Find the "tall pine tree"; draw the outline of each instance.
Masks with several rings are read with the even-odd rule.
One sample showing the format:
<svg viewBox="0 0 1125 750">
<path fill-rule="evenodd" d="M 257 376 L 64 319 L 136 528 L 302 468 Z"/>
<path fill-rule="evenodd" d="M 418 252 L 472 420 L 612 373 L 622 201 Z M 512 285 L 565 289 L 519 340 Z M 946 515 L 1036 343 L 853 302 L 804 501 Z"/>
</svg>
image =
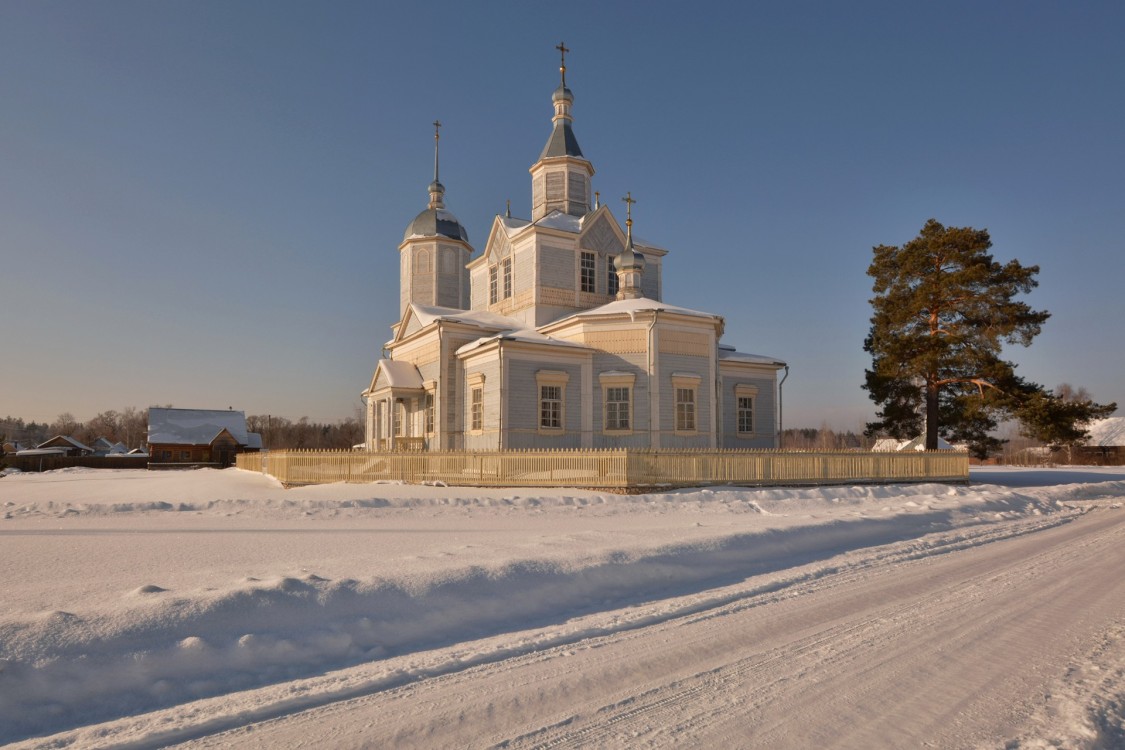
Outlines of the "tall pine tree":
<svg viewBox="0 0 1125 750">
<path fill-rule="evenodd" d="M 924 422 L 927 449 L 937 449 L 939 434 L 951 441 L 968 443 L 980 454 L 999 443 L 988 434 L 996 427 L 997 414 L 1015 412 L 1016 405 L 1041 388 L 1014 375 L 1015 365 L 1000 358 L 1003 343 L 1029 345 L 1050 315 L 1015 299 L 1037 287 L 1038 266 L 1023 267 L 1016 259 L 1002 265 L 993 259 L 988 231 L 969 228 L 946 227 L 931 218 L 918 236 L 900 247 L 883 245 L 874 248 L 874 258 L 867 273 L 874 278 L 871 327 L 863 348 L 874 358 L 864 387 L 879 406 L 878 421 L 867 424 L 867 434 L 886 433 L 899 439 L 917 435 Z"/>
</svg>

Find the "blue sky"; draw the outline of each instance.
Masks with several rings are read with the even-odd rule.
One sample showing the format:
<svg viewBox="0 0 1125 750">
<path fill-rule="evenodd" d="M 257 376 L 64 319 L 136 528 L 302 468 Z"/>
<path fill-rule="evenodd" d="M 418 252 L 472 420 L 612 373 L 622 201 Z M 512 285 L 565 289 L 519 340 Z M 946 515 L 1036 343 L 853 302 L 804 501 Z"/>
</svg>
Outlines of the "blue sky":
<svg viewBox="0 0 1125 750">
<path fill-rule="evenodd" d="M 636 235 L 672 251 L 665 259 L 665 301 L 725 315 L 727 343 L 792 364 L 785 392 L 785 425 L 860 429 L 875 410 L 862 389 L 869 315 L 871 247 L 911 240 L 928 219 L 991 230 L 996 258 L 1040 265 L 1040 287 L 1026 299 L 1053 316 L 1031 348 L 1006 351 L 1033 382 L 1086 386 L 1097 400 L 1125 402 L 1122 284 L 1125 198 L 1125 5 L 1117 2 L 467 3 L 282 2 L 34 2 L 0 0 L 0 413 L 48 422 L 63 411 L 85 420 L 106 409 L 163 404 L 335 421 L 354 413 L 398 310 L 397 246 L 405 226 L 426 204 L 433 158 L 431 121 L 442 120 L 441 176 L 447 201 L 480 253 L 493 216 L 511 199 L 513 215 L 529 215 L 531 166 L 549 135 L 560 40 L 566 40 L 577 138 L 595 168 L 594 187 L 623 220 L 619 197 L 632 191 Z"/>
</svg>

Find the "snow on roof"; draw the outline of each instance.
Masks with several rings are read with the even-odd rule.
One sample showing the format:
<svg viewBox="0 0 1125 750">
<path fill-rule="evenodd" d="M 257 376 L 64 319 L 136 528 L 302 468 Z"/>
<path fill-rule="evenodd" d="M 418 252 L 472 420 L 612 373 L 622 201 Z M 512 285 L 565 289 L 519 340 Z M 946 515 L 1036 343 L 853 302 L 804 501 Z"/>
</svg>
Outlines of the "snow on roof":
<svg viewBox="0 0 1125 750">
<path fill-rule="evenodd" d="M 1090 423 L 1088 428 L 1090 445 L 1105 447 L 1125 446 L 1125 417 L 1110 417 Z"/>
<path fill-rule="evenodd" d="M 518 320 L 487 311 L 481 311 L 465 310 L 435 306 L 426 306 L 414 303 L 411 307 L 417 320 L 423 328 L 438 320 L 444 320 L 457 322 L 495 330 L 499 330 L 519 328 L 522 324 Z"/>
<path fill-rule="evenodd" d="M 93 452 L 93 449 L 78 441 L 72 437 L 64 435 L 57 435 L 35 447 L 38 448 L 52 447 L 50 444 L 62 441 L 70 445 L 75 448 L 86 451 Z"/>
<path fill-rule="evenodd" d="M 409 362 L 386 359 L 380 359 L 376 369 L 381 369 L 386 378 L 387 385 L 392 388 L 401 389 L 423 389 L 423 381 L 420 373 L 415 365 Z"/>
<path fill-rule="evenodd" d="M 21 450 L 16 452 L 16 455 L 21 457 L 28 456 L 65 455 L 67 449 L 61 448 L 38 448 Z"/>
<path fill-rule="evenodd" d="M 493 335 L 483 337 L 468 343 L 457 349 L 456 354 L 467 353 L 492 341 L 501 340 L 545 344 L 574 349 L 590 349 L 586 345 L 574 342 L 554 338 L 529 328 L 517 328 L 499 332 Z"/>
<path fill-rule="evenodd" d="M 739 352 L 730 347 L 719 346 L 719 359 L 726 361 L 743 362 L 757 364 L 771 365 L 781 367 L 786 366 L 786 362 L 777 358 L 764 355 L 758 355 L 749 353 Z"/>
<path fill-rule="evenodd" d="M 261 449 L 263 446 L 262 437 L 260 433 L 247 432 L 247 442 L 244 447 L 251 449 Z"/>
<path fill-rule="evenodd" d="M 531 222 L 527 220 L 504 216 L 500 216 L 499 219 L 505 234 L 509 237 L 531 224 Z"/>
<path fill-rule="evenodd" d="M 542 227 L 557 229 L 577 234 L 581 231 L 583 218 L 564 213 L 556 209 L 534 223 Z"/>
<path fill-rule="evenodd" d="M 148 443 L 153 444 L 194 445 L 205 445 L 211 443 L 225 428 L 239 445 L 247 445 L 247 431 L 245 412 L 232 410 L 211 410 L 166 408 L 150 407 L 149 413 Z"/>
<path fill-rule="evenodd" d="M 616 300 L 600 306 L 575 313 L 571 318 L 575 318 L 616 314 L 631 314 L 642 311 L 664 311 L 684 315 L 708 318 L 720 318 L 721 316 L 709 313 L 676 306 L 643 297 L 631 299 Z"/>
<path fill-rule="evenodd" d="M 926 439 L 924 435 L 920 435 L 912 440 L 906 442 L 898 448 L 901 451 L 913 450 L 918 451 L 922 451 L 926 450 L 925 445 Z M 956 450 L 953 446 L 939 436 L 937 442 L 937 450 Z"/>
<path fill-rule="evenodd" d="M 910 441 L 887 437 L 889 438 L 880 438 L 875 441 L 871 449 L 872 452 L 896 452 Z"/>
</svg>

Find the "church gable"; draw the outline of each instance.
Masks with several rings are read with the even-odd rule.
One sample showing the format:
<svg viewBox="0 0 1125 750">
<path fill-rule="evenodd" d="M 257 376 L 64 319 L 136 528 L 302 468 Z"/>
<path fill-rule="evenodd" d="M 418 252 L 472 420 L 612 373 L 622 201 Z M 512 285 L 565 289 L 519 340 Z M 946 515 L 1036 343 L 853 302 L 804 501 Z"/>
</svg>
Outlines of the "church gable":
<svg viewBox="0 0 1125 750">
<path fill-rule="evenodd" d="M 624 236 L 619 227 L 607 209 L 603 207 L 600 215 L 584 228 L 579 239 L 579 245 L 584 249 L 593 250 L 605 255 L 617 255 L 624 247 Z"/>
<path fill-rule="evenodd" d="M 494 219 L 493 225 L 481 256 L 475 259 L 469 264 L 471 269 L 489 265 L 505 257 L 509 257 L 512 252 L 512 244 L 508 233 L 524 228 L 518 224 L 529 225 L 521 220 L 509 219 L 498 216 Z"/>
<path fill-rule="evenodd" d="M 409 305 L 402 322 L 398 328 L 394 341 L 400 341 L 409 336 L 420 331 L 424 326 L 413 307 Z"/>
</svg>

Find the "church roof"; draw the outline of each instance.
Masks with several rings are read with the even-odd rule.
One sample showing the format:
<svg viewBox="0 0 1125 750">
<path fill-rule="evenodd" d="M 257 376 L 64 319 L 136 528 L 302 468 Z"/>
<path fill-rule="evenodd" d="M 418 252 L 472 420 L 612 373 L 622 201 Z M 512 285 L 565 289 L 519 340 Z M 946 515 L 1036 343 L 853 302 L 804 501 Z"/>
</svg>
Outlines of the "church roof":
<svg viewBox="0 0 1125 750">
<path fill-rule="evenodd" d="M 539 159 L 569 156 L 569 157 L 584 158 L 569 120 L 560 118 L 556 123 Z"/>
<path fill-rule="evenodd" d="M 547 344 L 556 347 L 585 350 L 591 348 L 586 345 L 551 337 L 530 328 L 515 328 L 517 329 L 505 330 L 493 335 L 484 337 L 468 343 L 459 348 L 456 352 L 458 355 L 469 352 L 492 341 L 500 340 L 509 341 L 517 341 L 527 343 Z"/>
<path fill-rule="evenodd" d="M 718 353 L 719 359 L 728 361 L 743 362 L 758 364 L 772 365 L 782 367 L 786 365 L 787 363 L 777 358 L 768 356 L 739 352 L 732 347 L 720 344 Z"/>
<path fill-rule="evenodd" d="M 645 297 L 632 299 L 616 300 L 601 306 L 581 311 L 569 317 L 577 318 L 615 314 L 628 314 L 636 312 L 653 310 L 669 312 L 682 315 L 709 318 L 720 318 L 721 316 L 711 313 L 694 310 L 656 301 Z"/>
<path fill-rule="evenodd" d="M 449 211 L 442 208 L 427 208 L 418 214 L 405 230 L 403 240 L 408 240 L 412 238 L 441 236 L 468 242 L 468 234 L 457 218 Z"/>
<path fill-rule="evenodd" d="M 411 305 L 415 316 L 423 328 L 438 320 L 447 320 L 489 329 L 500 330 L 519 328 L 522 324 L 518 320 L 487 311 L 471 310 L 465 310 L 435 306 L 426 306 L 415 303 Z"/>
</svg>

